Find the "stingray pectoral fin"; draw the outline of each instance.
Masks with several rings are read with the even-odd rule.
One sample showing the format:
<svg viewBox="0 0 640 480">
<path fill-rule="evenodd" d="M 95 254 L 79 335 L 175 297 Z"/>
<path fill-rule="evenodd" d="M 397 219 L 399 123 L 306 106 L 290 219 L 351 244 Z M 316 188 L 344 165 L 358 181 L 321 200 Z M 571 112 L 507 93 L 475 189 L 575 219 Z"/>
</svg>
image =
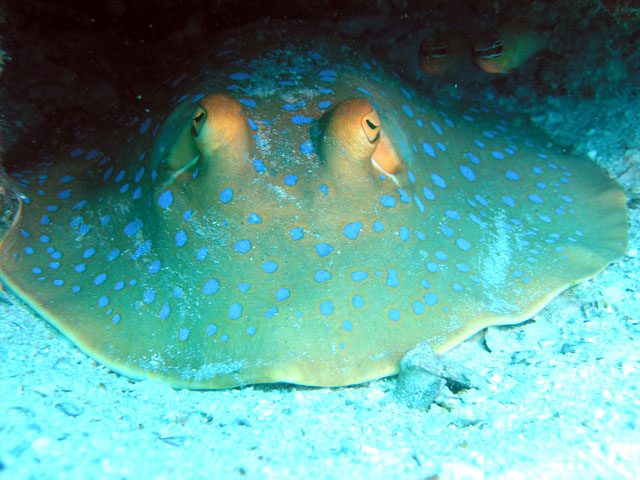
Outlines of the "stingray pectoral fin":
<svg viewBox="0 0 640 480">
<path fill-rule="evenodd" d="M 380 141 L 380 118 L 373 106 L 369 101 L 359 98 L 350 98 L 339 103 L 334 109 L 327 113 L 322 122 L 324 126 L 321 141 L 321 154 L 324 161 L 332 165 L 349 164 L 365 164 L 369 162 Z"/>
</svg>

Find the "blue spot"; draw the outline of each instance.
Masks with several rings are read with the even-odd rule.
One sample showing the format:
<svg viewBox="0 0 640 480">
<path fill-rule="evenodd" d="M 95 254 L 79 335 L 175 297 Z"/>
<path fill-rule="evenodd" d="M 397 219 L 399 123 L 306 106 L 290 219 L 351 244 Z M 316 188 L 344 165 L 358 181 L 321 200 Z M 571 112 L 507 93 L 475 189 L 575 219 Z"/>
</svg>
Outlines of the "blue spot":
<svg viewBox="0 0 640 480">
<path fill-rule="evenodd" d="M 39 238 L 39 241 L 42 243 L 49 243 L 51 239 L 49 236 L 45 235 L 41 235 Z"/>
<path fill-rule="evenodd" d="M 459 292 L 463 291 L 463 286 L 456 282 L 453 282 L 451 286 L 454 291 Z"/>
<path fill-rule="evenodd" d="M 134 191 L 132 197 L 132 199 L 136 200 L 140 198 L 142 194 L 142 190 L 141 187 L 137 187 Z"/>
<path fill-rule="evenodd" d="M 448 257 L 446 253 L 442 251 L 438 250 L 436 251 L 434 251 L 434 255 L 438 260 L 443 261 L 447 261 L 448 259 Z"/>
<path fill-rule="evenodd" d="M 142 243 L 137 247 L 135 251 L 131 256 L 132 260 L 136 260 L 147 253 L 151 248 L 151 242 L 150 240 L 146 240 L 146 241 Z"/>
<path fill-rule="evenodd" d="M 329 194 L 328 193 L 328 188 L 326 184 L 322 184 L 317 188 L 325 195 Z"/>
<path fill-rule="evenodd" d="M 407 227 L 405 226 L 401 226 L 399 232 L 400 239 L 405 242 L 409 240 L 410 238 L 410 233 Z"/>
<path fill-rule="evenodd" d="M 304 236 L 302 227 L 295 227 L 290 230 L 290 235 L 292 239 L 296 241 L 301 240 Z"/>
<path fill-rule="evenodd" d="M 253 166 L 255 171 L 259 173 L 264 172 L 266 172 L 266 167 L 262 161 L 258 159 L 254 159 L 253 162 Z"/>
<path fill-rule="evenodd" d="M 165 319 L 170 315 L 171 311 L 171 310 L 170 306 L 168 302 L 164 302 L 166 303 L 162 306 L 158 316 L 161 319 Z"/>
<path fill-rule="evenodd" d="M 300 144 L 300 153 L 303 154 L 310 154 L 314 152 L 313 142 L 309 141 L 305 141 Z"/>
<path fill-rule="evenodd" d="M 420 283 L 423 288 L 428 290 L 429 289 L 433 286 L 432 285 L 428 280 L 423 279 L 419 281 L 421 282 Z"/>
<path fill-rule="evenodd" d="M 470 267 L 467 264 L 463 263 L 458 263 L 457 262 L 456 267 L 459 271 L 463 273 L 467 273 L 470 271 Z"/>
<path fill-rule="evenodd" d="M 161 264 L 160 260 L 154 260 L 150 266 L 149 267 L 148 272 L 152 274 L 154 274 L 160 271 L 161 265 Z"/>
<path fill-rule="evenodd" d="M 194 212 L 193 213 L 193 209 L 189 209 L 184 212 L 183 217 L 184 220 L 187 221 L 191 218 Z"/>
<path fill-rule="evenodd" d="M 251 99 L 239 99 L 238 101 L 239 103 L 253 108 L 257 107 L 257 104 L 255 100 Z"/>
<path fill-rule="evenodd" d="M 28 246 L 24 248 L 25 252 L 27 255 L 31 255 L 35 253 L 35 251 L 32 247 Z"/>
<path fill-rule="evenodd" d="M 446 225 L 441 225 L 439 229 L 442 234 L 448 238 L 450 238 L 454 236 L 455 234 L 454 230 L 450 227 Z"/>
<path fill-rule="evenodd" d="M 402 107 L 405 113 L 409 118 L 413 118 L 414 116 L 414 114 L 410 107 L 407 105 L 403 104 Z"/>
<path fill-rule="evenodd" d="M 453 210 L 447 210 L 446 209 L 445 214 L 448 218 L 456 220 L 460 220 L 461 218 L 457 211 Z"/>
<path fill-rule="evenodd" d="M 86 270 L 86 266 L 85 262 L 74 266 L 74 270 L 78 273 L 81 273 L 85 271 Z"/>
<path fill-rule="evenodd" d="M 331 273 L 325 270 L 319 270 L 315 272 L 314 277 L 313 277 L 315 282 L 320 283 L 330 280 L 332 277 Z"/>
<path fill-rule="evenodd" d="M 257 329 L 255 326 L 250 326 L 244 331 L 249 335 L 253 335 L 256 333 Z"/>
<path fill-rule="evenodd" d="M 272 261 L 265 261 L 262 266 L 262 270 L 266 273 L 268 274 L 272 274 L 278 270 L 279 266 L 276 262 Z"/>
<path fill-rule="evenodd" d="M 410 170 L 407 172 L 408 178 L 411 181 L 409 182 L 415 183 L 416 181 L 416 179 L 413 173 Z"/>
<path fill-rule="evenodd" d="M 470 250 L 471 248 L 471 244 L 465 239 L 461 237 L 458 237 L 455 241 L 456 245 L 462 250 L 466 252 Z"/>
<path fill-rule="evenodd" d="M 445 189 L 446 187 L 446 183 L 444 179 L 438 175 L 432 172 L 431 177 L 431 178 L 435 185 L 436 185 L 441 188 Z"/>
<path fill-rule="evenodd" d="M 239 303 L 235 302 L 230 305 L 230 306 L 228 310 L 228 317 L 232 320 L 236 320 L 241 317 L 243 310 L 243 306 Z"/>
<path fill-rule="evenodd" d="M 531 283 L 531 278 L 527 276 L 524 276 L 522 279 L 522 283 L 524 284 L 528 284 Z"/>
<path fill-rule="evenodd" d="M 84 259 L 87 259 L 91 257 L 96 253 L 96 249 L 92 247 L 90 247 L 84 251 L 82 256 L 83 256 Z"/>
<path fill-rule="evenodd" d="M 61 265 L 60 262 L 50 262 L 49 265 L 50 268 L 56 270 L 54 269 L 58 269 L 60 266 Z"/>
<path fill-rule="evenodd" d="M 260 216 L 256 213 L 251 213 L 248 217 L 248 223 L 251 224 L 258 224 L 262 222 L 262 220 Z"/>
<path fill-rule="evenodd" d="M 239 284 L 238 285 L 238 289 L 239 291 L 244 293 L 251 289 L 251 285 L 248 283 L 243 282 Z"/>
<path fill-rule="evenodd" d="M 326 300 L 322 302 L 321 302 L 319 306 L 319 310 L 321 315 L 325 316 L 329 316 L 333 314 L 334 312 L 334 305 L 332 301 L 330 300 Z"/>
<path fill-rule="evenodd" d="M 502 196 L 501 199 L 505 204 L 511 207 L 514 207 L 516 204 L 515 200 L 512 197 L 508 196 L 504 195 L 506 196 Z"/>
<path fill-rule="evenodd" d="M 541 204 L 544 202 L 542 198 L 539 195 L 535 194 L 530 194 L 528 197 L 529 200 L 534 203 Z"/>
<path fill-rule="evenodd" d="M 447 150 L 445 145 L 440 142 L 436 142 L 436 145 L 440 150 L 445 151 Z"/>
<path fill-rule="evenodd" d="M 196 259 L 200 261 L 204 261 L 206 258 L 208 254 L 208 249 L 206 246 L 202 246 L 196 253 Z"/>
<path fill-rule="evenodd" d="M 319 109 L 325 109 L 330 107 L 332 103 L 331 101 L 323 101 L 319 103 L 318 106 Z"/>
<path fill-rule="evenodd" d="M 481 141 L 477 139 L 474 139 L 473 141 L 478 147 L 483 148 L 485 147 L 485 144 Z"/>
<path fill-rule="evenodd" d="M 125 282 L 121 280 L 117 282 L 116 283 L 114 286 L 114 290 L 117 291 L 122 290 L 125 286 Z"/>
<path fill-rule="evenodd" d="M 235 80 L 245 80 L 251 78 L 249 74 L 242 72 L 238 72 L 228 75 L 230 79 Z"/>
<path fill-rule="evenodd" d="M 375 222 L 374 220 L 373 226 L 374 232 L 379 233 L 382 231 L 383 231 L 384 227 L 383 223 L 377 220 Z"/>
<path fill-rule="evenodd" d="M 156 297 L 156 293 L 155 290 L 151 289 L 147 289 L 143 294 L 143 301 L 145 304 L 149 304 L 153 303 Z"/>
<path fill-rule="evenodd" d="M 384 207 L 391 208 L 395 207 L 396 203 L 396 199 L 394 197 L 386 195 L 382 195 L 381 199 L 381 203 Z"/>
<path fill-rule="evenodd" d="M 403 189 L 399 188 L 397 190 L 400 196 L 400 201 L 403 203 L 410 203 L 410 197 Z"/>
<path fill-rule="evenodd" d="M 423 297 L 424 301 L 427 306 L 434 306 L 438 303 L 439 299 L 439 297 L 436 293 L 432 292 L 428 292 Z"/>
<path fill-rule="evenodd" d="M 398 273 L 395 269 L 388 269 L 388 274 L 386 280 L 386 285 L 390 287 L 395 288 L 399 286 L 399 282 Z"/>
<path fill-rule="evenodd" d="M 400 311 L 396 309 L 391 309 L 388 314 L 389 319 L 392 321 L 396 322 L 400 320 Z"/>
<path fill-rule="evenodd" d="M 237 252 L 241 254 L 244 254 L 248 252 L 251 248 L 251 242 L 248 240 L 244 239 L 235 243 L 233 249 Z"/>
<path fill-rule="evenodd" d="M 542 174 L 542 170 L 538 167 L 533 167 L 532 170 L 532 172 L 539 175 L 540 174 Z"/>
<path fill-rule="evenodd" d="M 267 318 L 271 318 L 275 316 L 278 312 L 278 308 L 274 306 L 270 308 L 264 313 L 264 316 Z"/>
<path fill-rule="evenodd" d="M 172 291 L 172 296 L 175 298 L 182 298 L 184 293 L 181 287 L 174 287 Z"/>
<path fill-rule="evenodd" d="M 182 247 L 187 243 L 188 239 L 187 234 L 182 230 L 180 230 L 176 233 L 174 243 L 176 247 Z"/>
<path fill-rule="evenodd" d="M 217 333 L 217 326 L 213 324 L 208 324 L 205 330 L 205 332 L 207 336 L 211 336 Z"/>
<path fill-rule="evenodd" d="M 293 186 L 297 183 L 298 179 L 298 177 L 294 175 L 286 175 L 284 179 L 284 183 L 289 186 Z"/>
<path fill-rule="evenodd" d="M 430 261 L 425 264 L 426 269 L 431 273 L 438 273 L 439 271 L 439 266 L 437 263 Z"/>
<path fill-rule="evenodd" d="M 95 277 L 94 282 L 93 280 L 94 285 L 98 286 L 105 282 L 107 278 L 107 274 L 106 273 L 102 273 Z"/>
<path fill-rule="evenodd" d="M 219 289 L 220 285 L 217 279 L 213 278 L 212 278 L 208 280 L 207 280 L 203 286 L 202 291 L 203 295 L 212 295 L 216 293 Z"/>
<path fill-rule="evenodd" d="M 331 94 L 335 91 L 334 90 L 330 88 L 322 87 L 317 90 L 318 93 L 323 94 Z"/>
<path fill-rule="evenodd" d="M 55 279 L 51 282 L 56 286 L 63 286 L 64 284 L 64 280 L 59 279 Z"/>
<path fill-rule="evenodd" d="M 436 199 L 435 195 L 429 188 L 425 187 L 423 187 L 423 194 L 427 200 L 433 201 Z"/>
<path fill-rule="evenodd" d="M 422 146 L 424 152 L 434 158 L 436 157 L 436 154 L 434 149 L 431 145 L 426 142 L 423 142 Z"/>
<path fill-rule="evenodd" d="M 231 201 L 233 197 L 233 191 L 231 188 L 227 187 L 228 188 L 223 189 L 221 193 L 219 198 L 221 203 L 227 203 Z"/>
<path fill-rule="evenodd" d="M 354 222 L 347 224 L 344 228 L 343 233 L 347 238 L 351 239 L 355 239 L 358 237 L 363 225 L 361 222 Z"/>
<path fill-rule="evenodd" d="M 352 322 L 348 320 L 344 320 L 341 326 L 342 330 L 349 332 L 353 331 L 353 326 Z"/>
<path fill-rule="evenodd" d="M 420 315 L 424 314 L 426 310 L 426 306 L 425 305 L 422 301 L 416 301 L 412 303 L 412 308 L 415 314 Z"/>
<path fill-rule="evenodd" d="M 505 173 L 505 176 L 507 179 L 515 181 L 520 180 L 520 176 L 515 172 L 510 170 Z"/>
<path fill-rule="evenodd" d="M 371 92 L 361 87 L 357 87 L 357 90 L 364 94 L 368 96 L 373 96 Z"/>
<path fill-rule="evenodd" d="M 291 117 L 291 121 L 296 124 L 308 124 L 312 122 L 314 118 L 302 115 L 293 115 L 295 116 Z"/>
<path fill-rule="evenodd" d="M 363 271 L 353 271 L 350 276 L 352 281 L 356 282 L 360 282 L 363 281 L 368 278 L 368 273 Z"/>
<path fill-rule="evenodd" d="M 443 133 L 443 132 L 440 126 L 433 121 L 431 121 L 431 124 L 433 128 L 438 134 L 442 135 Z"/>
<path fill-rule="evenodd" d="M 354 295 L 352 299 L 352 305 L 356 308 L 361 308 L 365 305 L 365 301 L 363 297 L 359 295 Z"/>
<path fill-rule="evenodd" d="M 542 221 L 546 223 L 551 223 L 552 221 L 550 217 L 546 215 L 538 215 L 538 218 Z"/>
<path fill-rule="evenodd" d="M 98 304 L 99 308 L 103 308 L 109 304 L 109 297 L 105 296 L 101 296 L 98 301 Z"/>
<path fill-rule="evenodd" d="M 142 228 L 143 224 L 142 220 L 138 219 L 135 220 L 127 224 L 124 228 L 124 232 L 127 237 L 130 237 L 137 234 L 140 229 Z"/>
<path fill-rule="evenodd" d="M 181 327 L 179 330 L 179 340 L 182 341 L 186 341 L 188 338 L 190 334 L 190 332 L 189 328 L 185 327 Z"/>
<path fill-rule="evenodd" d="M 470 181 L 475 181 L 476 179 L 475 173 L 473 171 L 470 167 L 464 165 L 460 165 L 460 170 L 464 177 L 468 179 Z"/>
<path fill-rule="evenodd" d="M 330 254 L 334 249 L 335 248 L 331 246 L 326 243 L 318 243 L 314 245 L 314 246 L 318 255 L 321 257 L 324 257 Z"/>
<path fill-rule="evenodd" d="M 42 273 L 42 269 L 38 267 L 33 267 L 32 269 L 32 273 L 36 274 L 40 274 Z"/>
<path fill-rule="evenodd" d="M 257 124 L 250 118 L 247 117 L 247 121 L 249 124 L 251 129 L 255 131 L 258 130 Z"/>
<path fill-rule="evenodd" d="M 71 194 L 71 191 L 69 190 L 64 190 L 60 192 L 59 191 L 58 198 L 61 199 L 66 199 L 70 198 Z"/>
<path fill-rule="evenodd" d="M 290 291 L 286 288 L 280 288 L 276 291 L 275 295 L 275 299 L 278 301 L 282 301 L 288 299 L 290 296 Z"/>
</svg>

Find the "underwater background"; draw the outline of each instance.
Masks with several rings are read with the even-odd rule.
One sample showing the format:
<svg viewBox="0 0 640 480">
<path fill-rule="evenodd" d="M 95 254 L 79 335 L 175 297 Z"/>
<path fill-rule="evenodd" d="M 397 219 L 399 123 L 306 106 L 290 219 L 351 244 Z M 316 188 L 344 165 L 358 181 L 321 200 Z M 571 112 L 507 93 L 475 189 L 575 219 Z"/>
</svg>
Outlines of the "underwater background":
<svg viewBox="0 0 640 480">
<path fill-rule="evenodd" d="M 123 110 L 141 102 L 141 96 L 190 58 L 202 59 L 213 40 L 226 30 L 259 21 L 279 35 L 277 20 L 304 21 L 315 28 L 345 33 L 424 96 L 453 103 L 458 99 L 521 115 L 523 123 L 542 128 L 553 141 L 596 162 L 624 187 L 629 217 L 629 246 L 625 257 L 592 279 L 566 290 L 527 323 L 490 328 L 444 354 L 444 360 L 472 372 L 468 384 L 450 381 L 436 392 L 434 402 L 414 409 L 395 394 L 397 376 L 349 387 L 319 388 L 283 385 L 262 385 L 219 391 L 176 390 L 155 381 L 131 381 L 92 360 L 9 292 L 0 304 L 0 478 L 168 478 L 178 475 L 194 478 L 516 478 L 636 478 L 640 469 L 639 385 L 638 200 L 640 173 L 640 100 L 640 6 L 631 1 L 584 1 L 574 2 L 332 2 L 225 2 L 188 1 L 171 3 L 104 1 L 89 5 L 76 2 L 8 2 L 2 12 L 2 161 L 12 160 L 11 152 L 25 145 L 50 145 L 72 125 L 94 122 L 103 112 Z M 443 30 L 456 28 L 472 38 L 510 18 L 524 18 L 539 28 L 526 32 L 545 37 L 544 46 L 505 73 L 491 74 L 469 63 L 446 75 L 426 75 L 418 58 L 422 42 Z"/>
</svg>

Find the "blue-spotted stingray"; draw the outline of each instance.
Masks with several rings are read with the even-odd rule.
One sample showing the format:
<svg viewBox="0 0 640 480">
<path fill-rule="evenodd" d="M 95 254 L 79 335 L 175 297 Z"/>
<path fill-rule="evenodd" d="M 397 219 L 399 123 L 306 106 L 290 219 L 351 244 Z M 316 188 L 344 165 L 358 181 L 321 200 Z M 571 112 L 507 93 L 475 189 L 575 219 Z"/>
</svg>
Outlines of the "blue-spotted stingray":
<svg viewBox="0 0 640 480">
<path fill-rule="evenodd" d="M 339 35 L 311 35 L 311 29 L 278 26 L 276 30 L 248 29 L 210 48 L 209 65 L 188 64 L 141 101 L 147 102 L 137 115 L 107 112 L 112 128 L 76 129 L 28 168 L 14 151 L 6 163 L 21 201 L 0 246 L 1 279 L 22 299 L 90 356 L 117 372 L 135 379 L 157 379 L 179 388 L 207 389 L 276 382 L 321 386 L 355 384 L 397 373 L 399 358 L 418 343 L 427 342 L 437 352 L 444 352 L 487 326 L 518 323 L 529 318 L 568 286 L 591 277 L 624 254 L 627 242 L 626 214 L 622 189 L 589 159 L 569 155 L 540 133 L 493 109 L 429 99 Z"/>
</svg>

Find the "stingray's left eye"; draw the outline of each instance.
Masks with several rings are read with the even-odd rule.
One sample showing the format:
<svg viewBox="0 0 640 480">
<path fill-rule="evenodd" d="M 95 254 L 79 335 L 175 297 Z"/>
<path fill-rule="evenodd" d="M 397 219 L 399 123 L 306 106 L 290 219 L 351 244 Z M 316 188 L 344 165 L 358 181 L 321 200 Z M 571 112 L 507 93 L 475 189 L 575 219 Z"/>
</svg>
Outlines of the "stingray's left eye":
<svg viewBox="0 0 640 480">
<path fill-rule="evenodd" d="M 204 121 L 206 117 L 206 113 L 203 109 L 199 109 L 196 113 L 192 121 L 192 125 L 191 130 L 193 137 L 197 137 L 200 133 L 205 122 Z"/>
</svg>

